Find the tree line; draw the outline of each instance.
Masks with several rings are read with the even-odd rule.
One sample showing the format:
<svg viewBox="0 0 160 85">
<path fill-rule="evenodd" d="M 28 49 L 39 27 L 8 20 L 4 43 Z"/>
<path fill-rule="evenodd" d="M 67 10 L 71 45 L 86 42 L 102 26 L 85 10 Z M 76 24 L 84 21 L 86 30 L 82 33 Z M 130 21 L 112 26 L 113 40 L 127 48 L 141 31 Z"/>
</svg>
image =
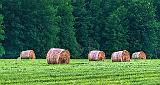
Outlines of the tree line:
<svg viewBox="0 0 160 85">
<path fill-rule="evenodd" d="M 61 48 L 68 49 L 71 53 L 73 58 L 87 58 L 89 51 L 94 50 L 100 50 L 105 51 L 108 59 L 112 53 L 112 52 L 126 49 L 131 53 L 142 50 L 148 54 L 148 58 L 160 58 L 160 0 L 0 0 L 0 24 L 1 22 L 0 31 L 0 54 L 1 58 L 17 58 L 22 50 L 33 49 L 36 53 L 37 58 L 45 58 L 47 51 L 51 48 Z"/>
</svg>

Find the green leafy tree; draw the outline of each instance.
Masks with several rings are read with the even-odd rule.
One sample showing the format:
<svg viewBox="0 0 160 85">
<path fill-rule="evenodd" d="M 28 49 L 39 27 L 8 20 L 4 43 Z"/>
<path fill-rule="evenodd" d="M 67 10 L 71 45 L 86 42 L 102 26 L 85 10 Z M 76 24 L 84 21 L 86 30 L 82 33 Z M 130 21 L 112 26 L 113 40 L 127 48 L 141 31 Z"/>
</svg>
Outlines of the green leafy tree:
<svg viewBox="0 0 160 85">
<path fill-rule="evenodd" d="M 123 0 L 102 0 L 101 5 L 102 15 L 101 13 L 102 18 L 101 19 L 101 23 L 99 24 L 104 24 L 101 27 L 101 32 L 100 49 L 101 49 L 106 52 L 106 55 L 108 59 L 109 57 L 107 56 L 110 56 L 114 50 L 115 51 L 125 49 L 127 49 L 126 37 L 128 37 L 124 34 L 126 34 L 127 28 L 126 23 L 127 25 L 127 20 L 125 20 L 125 16 L 127 15 L 127 10 L 123 5 Z M 124 48 L 122 48 L 122 41 L 125 43 L 123 44 Z M 124 40 L 122 37 L 125 35 Z M 125 24 L 123 23 L 124 21 L 125 23 Z"/>
<path fill-rule="evenodd" d="M 100 39 L 100 34 L 99 34 L 101 31 L 101 29 L 100 25 L 101 27 L 100 21 L 101 23 L 100 19 L 101 20 L 100 16 L 101 12 L 100 7 L 100 1 L 96 0 L 85 0 L 86 4 L 86 6 L 85 6 L 88 16 L 86 17 L 90 18 L 87 20 L 89 21 L 88 26 L 89 30 L 88 28 L 88 38 L 89 36 L 88 41 L 89 41 L 88 44 L 89 47 L 88 47 L 90 51 L 92 50 L 96 50 L 100 48 L 100 43 L 99 45 Z"/>
<path fill-rule="evenodd" d="M 20 18 L 21 10 L 21 6 L 20 8 L 21 3 L 19 3 L 19 0 L 3 0 L 2 6 L 2 10 L 4 18 L 4 24 L 3 22 L 5 34 L 6 38 L 5 37 L 4 45 L 6 53 L 6 55 L 18 55 L 20 50 L 22 49 L 22 46 L 20 41 L 19 40 L 20 35 L 21 35 L 19 30 L 24 28 L 21 24 Z"/>
<path fill-rule="evenodd" d="M 58 39 L 57 35 L 60 29 L 59 30 L 58 24 L 59 20 L 60 20 L 58 16 L 56 16 L 57 12 L 57 10 L 55 6 L 48 0 L 19 0 L 4 0 L 3 3 L 4 23 L 6 35 L 6 39 L 4 43 L 5 49 L 7 54 L 18 56 L 21 51 L 24 50 L 33 49 L 36 53 L 39 59 L 40 58 L 44 58 L 48 50 L 52 47 L 58 47 Z"/>
<path fill-rule="evenodd" d="M 154 29 L 152 25 L 153 21 L 154 23 L 155 17 L 155 8 L 154 8 L 152 0 L 128 0 L 126 7 L 127 7 L 129 11 L 128 13 L 128 17 L 127 15 L 129 22 L 129 40 L 130 46 L 129 44 L 130 48 L 129 46 L 131 52 L 133 52 L 141 50 L 145 51 L 150 58 L 153 57 L 154 54 L 149 51 L 152 51 L 155 47 L 156 49 L 156 43 L 158 43 L 154 40 L 156 40 L 156 34 Z"/>
<path fill-rule="evenodd" d="M 2 2 L 0 0 L 0 56 L 2 56 L 5 52 L 4 47 L 3 49 L 2 43 L 4 39 L 4 35 L 3 24 L 2 26 L 3 22 L 2 9 Z"/>
<path fill-rule="evenodd" d="M 81 53 L 82 51 L 81 55 L 81 58 L 87 58 L 87 56 L 89 52 L 89 39 L 88 41 L 89 37 L 89 28 L 90 20 L 89 20 L 90 18 L 86 9 L 85 0 L 74 0 L 72 1 L 73 9 L 73 15 L 75 18 L 75 22 L 74 27 L 76 30 L 75 29 L 77 41 L 80 45 Z"/>
<path fill-rule="evenodd" d="M 157 43 L 158 41 L 157 47 L 155 52 L 156 56 L 156 58 L 160 58 L 160 38 L 159 40 L 160 34 L 160 1 L 158 0 L 154 0 L 154 5 L 156 9 L 156 19 L 158 19 L 154 21 L 152 25 L 155 29 L 156 28 L 157 41 L 156 39 Z"/>
<path fill-rule="evenodd" d="M 113 11 L 113 12 L 108 18 L 108 22 L 105 30 L 106 32 L 105 37 L 104 37 L 106 41 L 105 40 L 104 46 L 106 49 L 108 54 L 112 54 L 111 53 L 119 50 L 123 50 L 128 49 L 128 44 L 129 44 L 127 40 L 128 38 L 128 34 L 127 36 L 128 30 L 128 26 L 127 26 L 128 21 L 126 17 L 127 13 L 127 9 L 123 6 L 119 6 L 121 7 L 117 8 L 117 10 Z"/>
<path fill-rule="evenodd" d="M 71 0 L 57 0 L 57 2 L 53 2 L 58 5 L 58 11 L 57 15 L 61 17 L 61 20 L 59 24 L 60 29 L 59 38 L 60 39 L 59 43 L 61 48 L 67 49 L 71 52 L 72 56 L 72 58 L 77 58 L 80 54 L 79 44 L 77 42 L 75 35 L 75 30 L 73 26 L 74 26 L 74 21 L 75 21 L 74 17 L 72 13 L 73 12 L 73 8 L 71 4 Z"/>
<path fill-rule="evenodd" d="M 56 47 L 60 46 L 58 44 L 59 39 L 58 38 L 58 34 L 59 30 L 58 23 L 60 19 L 57 15 L 56 17 L 57 11 L 56 6 L 53 6 L 52 1 L 53 0 L 23 0 L 23 6 L 22 4 L 23 12 L 23 18 L 22 16 L 21 20 L 23 23 L 24 28 L 25 26 L 25 30 L 27 30 L 30 32 L 25 32 L 25 34 L 24 36 L 27 41 L 23 42 L 25 43 L 24 46 L 25 48 L 23 49 L 34 49 L 39 57 L 42 58 L 44 58 L 47 52 L 50 48 Z"/>
<path fill-rule="evenodd" d="M 159 22 L 160 20 L 160 0 L 152 0 L 154 1 L 154 5 L 156 9 L 156 17 Z"/>
</svg>

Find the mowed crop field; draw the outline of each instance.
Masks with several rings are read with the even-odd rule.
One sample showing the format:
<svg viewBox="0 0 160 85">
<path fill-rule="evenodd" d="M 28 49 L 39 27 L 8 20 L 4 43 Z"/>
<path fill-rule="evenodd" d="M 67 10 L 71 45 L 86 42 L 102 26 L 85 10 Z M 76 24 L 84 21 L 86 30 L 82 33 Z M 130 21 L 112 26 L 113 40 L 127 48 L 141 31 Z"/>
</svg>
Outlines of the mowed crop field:
<svg viewBox="0 0 160 85">
<path fill-rule="evenodd" d="M 100 85 L 113 84 L 111 85 L 120 84 L 124 84 L 122 85 L 131 84 L 143 84 L 145 85 L 150 84 L 154 85 L 155 84 L 160 84 L 160 60 L 133 60 L 130 62 L 116 62 L 112 63 L 111 60 L 107 60 L 100 62 L 101 61 L 96 62 L 92 61 L 93 62 L 90 62 L 86 59 L 72 59 L 70 64 L 66 65 L 67 64 L 57 65 L 49 65 L 47 64 L 45 59 L 29 60 L 16 60 L 13 59 L 3 60 L 4 59 L 0 60 L 0 84 L 5 85 L 11 84 L 20 85 L 44 85 L 49 84 L 54 85 L 58 84 L 59 85 L 65 85 L 69 84 L 76 85 Z"/>
</svg>

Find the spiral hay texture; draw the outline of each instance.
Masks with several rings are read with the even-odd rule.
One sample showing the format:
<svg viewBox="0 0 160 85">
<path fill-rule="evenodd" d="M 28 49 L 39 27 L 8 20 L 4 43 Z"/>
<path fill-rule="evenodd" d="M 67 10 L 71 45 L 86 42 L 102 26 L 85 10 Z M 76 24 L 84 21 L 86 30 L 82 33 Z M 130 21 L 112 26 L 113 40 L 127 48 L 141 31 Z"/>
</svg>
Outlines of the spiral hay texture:
<svg viewBox="0 0 160 85">
<path fill-rule="evenodd" d="M 105 53 L 102 51 L 98 51 L 94 50 L 96 51 L 91 51 L 88 55 L 89 62 L 90 61 L 103 61 L 105 58 Z"/>
<path fill-rule="evenodd" d="M 132 54 L 132 59 L 146 59 L 146 54 L 142 51 L 138 52 L 136 52 Z"/>
<path fill-rule="evenodd" d="M 33 50 L 25 50 L 27 51 L 23 51 L 20 53 L 20 57 L 18 58 L 23 59 L 35 59 L 36 58 L 35 54 Z"/>
<path fill-rule="evenodd" d="M 126 50 L 122 50 L 124 51 L 120 51 L 112 53 L 111 58 L 112 62 L 125 62 L 130 61 L 130 55 L 128 51 Z"/>
<path fill-rule="evenodd" d="M 46 58 L 48 64 L 69 64 L 70 60 L 70 52 L 68 50 L 57 48 L 51 48 L 48 52 Z"/>
</svg>

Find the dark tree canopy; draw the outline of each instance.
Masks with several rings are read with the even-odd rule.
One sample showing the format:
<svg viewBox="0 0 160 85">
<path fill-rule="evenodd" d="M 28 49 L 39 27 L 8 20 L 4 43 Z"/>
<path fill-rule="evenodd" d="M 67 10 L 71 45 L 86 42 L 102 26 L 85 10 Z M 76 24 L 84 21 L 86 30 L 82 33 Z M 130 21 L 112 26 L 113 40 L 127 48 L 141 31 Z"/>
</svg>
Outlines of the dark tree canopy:
<svg viewBox="0 0 160 85">
<path fill-rule="evenodd" d="M 94 50 L 101 50 L 105 52 L 109 59 L 113 51 L 127 50 L 131 53 L 138 51 L 143 51 L 147 53 L 148 58 L 160 58 L 160 0 L 1 0 L 0 3 L 0 56 L 3 58 L 7 58 L 7 56 L 15 56 L 11 58 L 17 58 L 21 51 L 31 49 L 35 51 L 37 58 L 45 58 L 47 51 L 51 48 L 60 48 L 69 50 L 71 54 L 71 58 L 87 58 L 89 51 Z"/>
</svg>

